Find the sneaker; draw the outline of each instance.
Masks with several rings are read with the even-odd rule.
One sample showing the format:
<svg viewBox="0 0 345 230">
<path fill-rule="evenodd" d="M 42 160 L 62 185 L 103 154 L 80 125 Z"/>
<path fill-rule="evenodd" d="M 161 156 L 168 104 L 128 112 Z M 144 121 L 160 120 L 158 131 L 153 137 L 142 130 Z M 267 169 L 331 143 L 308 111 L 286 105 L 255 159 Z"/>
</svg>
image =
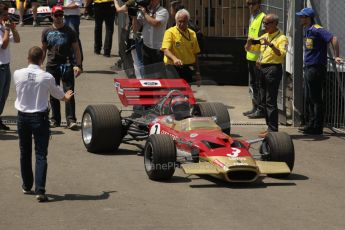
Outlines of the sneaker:
<svg viewBox="0 0 345 230">
<path fill-rule="evenodd" d="M 60 126 L 60 124 L 58 124 L 55 120 L 51 119 L 49 120 L 50 126 L 50 128 L 55 128 Z"/>
<path fill-rule="evenodd" d="M 254 108 L 245 112 L 243 112 L 243 115 L 246 116 L 255 112 L 257 110 Z"/>
<path fill-rule="evenodd" d="M 37 196 L 36 194 L 36 199 L 40 202 L 44 202 L 48 201 L 48 198 L 46 194 L 38 194 Z"/>
<path fill-rule="evenodd" d="M 4 130 L 7 131 L 11 129 L 9 127 L 2 123 L 2 121 L 0 121 L 0 130 Z"/>
<path fill-rule="evenodd" d="M 69 129 L 73 130 L 77 130 L 78 128 L 77 123 L 75 122 L 70 122 L 68 126 Z"/>
<path fill-rule="evenodd" d="M 264 113 L 257 110 L 255 112 L 247 115 L 248 118 L 250 119 L 254 119 L 265 118 L 265 117 Z"/>
<path fill-rule="evenodd" d="M 25 26 L 24 25 L 23 21 L 19 21 L 18 25 L 21 27 Z"/>
<path fill-rule="evenodd" d="M 29 194 L 33 194 L 33 191 L 29 190 L 25 190 L 23 187 L 22 190 L 23 194 L 27 194 L 25 195 Z"/>
</svg>

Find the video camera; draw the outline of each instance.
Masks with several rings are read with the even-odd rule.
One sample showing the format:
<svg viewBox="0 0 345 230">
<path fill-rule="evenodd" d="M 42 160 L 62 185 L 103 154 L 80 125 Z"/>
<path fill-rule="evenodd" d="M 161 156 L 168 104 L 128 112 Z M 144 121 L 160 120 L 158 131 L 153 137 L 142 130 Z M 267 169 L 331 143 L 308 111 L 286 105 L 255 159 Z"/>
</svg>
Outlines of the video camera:
<svg viewBox="0 0 345 230">
<path fill-rule="evenodd" d="M 135 0 L 135 4 L 133 6 L 129 7 L 128 8 L 128 15 L 131 16 L 137 16 L 138 10 L 139 10 L 139 6 L 141 6 L 145 8 L 150 4 L 151 0 Z"/>
</svg>

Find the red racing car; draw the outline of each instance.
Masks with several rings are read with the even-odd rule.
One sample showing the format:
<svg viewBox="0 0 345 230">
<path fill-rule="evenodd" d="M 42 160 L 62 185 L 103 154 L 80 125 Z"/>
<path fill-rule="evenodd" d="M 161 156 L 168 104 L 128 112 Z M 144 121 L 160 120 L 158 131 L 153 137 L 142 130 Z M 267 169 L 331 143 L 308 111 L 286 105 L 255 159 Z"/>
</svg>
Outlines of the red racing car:
<svg viewBox="0 0 345 230">
<path fill-rule="evenodd" d="M 114 105 L 90 105 L 85 109 L 82 120 L 82 139 L 87 150 L 95 153 L 116 151 L 121 143 L 132 144 L 138 146 L 144 154 L 144 167 L 149 178 L 153 180 L 167 180 L 172 177 L 177 167 L 181 167 L 186 174 L 207 174 L 231 182 L 252 182 L 257 180 L 259 176 L 264 175 L 281 178 L 290 175 L 294 165 L 294 148 L 292 140 L 288 134 L 280 132 L 270 133 L 263 139 L 258 139 L 250 141 L 233 139 L 230 135 L 230 118 L 227 108 L 221 103 L 197 103 L 190 87 L 183 79 L 115 79 L 115 88 L 123 106 L 134 105 L 133 114 L 126 116 L 122 115 L 126 110 L 120 110 Z M 259 156 L 255 156 L 249 152 L 250 144 L 262 141 Z M 140 145 L 140 141 L 145 141 L 144 145 Z"/>
</svg>

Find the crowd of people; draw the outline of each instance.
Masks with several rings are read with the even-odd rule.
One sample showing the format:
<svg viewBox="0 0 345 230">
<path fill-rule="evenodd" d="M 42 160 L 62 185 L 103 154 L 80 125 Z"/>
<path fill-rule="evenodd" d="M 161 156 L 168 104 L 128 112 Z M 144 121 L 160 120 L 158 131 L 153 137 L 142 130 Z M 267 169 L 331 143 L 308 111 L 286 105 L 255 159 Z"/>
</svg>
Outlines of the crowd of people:
<svg viewBox="0 0 345 230">
<path fill-rule="evenodd" d="M 82 73 L 83 52 L 79 34 L 81 0 L 66 0 L 63 5 L 57 5 L 52 8 L 52 26 L 43 29 L 41 38 L 42 46 L 30 48 L 28 54 L 28 67 L 14 71 L 14 79 L 17 95 L 15 107 L 18 111 L 18 120 L 17 124 L 20 149 L 20 158 L 23 194 L 30 193 L 35 181 L 35 192 L 39 201 L 46 201 L 45 188 L 47 169 L 47 156 L 50 128 L 61 126 L 60 100 L 65 101 L 65 113 L 68 129 L 77 130 L 74 93 L 75 78 Z M 137 1 L 129 0 L 123 5 L 117 0 L 93 0 L 95 25 L 94 34 L 94 52 L 97 56 L 103 52 L 104 57 L 110 57 L 113 37 L 115 13 L 129 13 L 129 37 L 133 40 L 132 57 L 137 78 L 165 78 L 171 72 L 175 72 L 189 83 L 201 80 L 197 56 L 200 51 L 200 30 L 191 22 L 189 11 L 178 1 L 171 1 L 170 17 L 174 19 L 169 21 L 169 11 L 160 5 L 160 0 Z M 288 39 L 278 27 L 279 19 L 277 15 L 272 13 L 265 14 L 260 8 L 261 0 L 246 0 L 251 14 L 247 43 L 245 47 L 250 79 L 249 83 L 253 106 L 251 110 L 243 113 L 250 118 L 265 118 L 268 128 L 258 136 L 264 137 L 270 132 L 278 132 L 278 116 L 277 99 L 279 86 L 283 75 L 282 65 L 287 51 Z M 309 117 L 306 126 L 300 129 L 304 134 L 323 135 L 323 126 L 322 89 L 326 71 L 328 43 L 332 45 L 336 63 L 342 62 L 339 52 L 339 43 L 334 35 L 316 23 L 314 19 L 315 13 L 312 8 L 305 8 L 296 14 L 305 30 L 304 53 L 304 86 L 306 102 Z M 9 46 L 11 42 L 20 43 L 20 36 L 13 23 L 8 19 L 8 7 L 0 2 L 0 116 L 2 114 L 9 91 L 11 79 Z M 34 136 L 36 161 L 34 177 L 31 164 L 32 137 Z M 102 25 L 104 21 L 106 26 L 105 40 L 102 44 Z M 8 126 L 3 123 L 0 117 L 0 130 L 10 130 Z M 41 68 L 47 56 L 45 71 Z M 21 19 L 18 25 L 22 25 Z M 63 89 L 59 88 L 62 83 Z"/>
</svg>

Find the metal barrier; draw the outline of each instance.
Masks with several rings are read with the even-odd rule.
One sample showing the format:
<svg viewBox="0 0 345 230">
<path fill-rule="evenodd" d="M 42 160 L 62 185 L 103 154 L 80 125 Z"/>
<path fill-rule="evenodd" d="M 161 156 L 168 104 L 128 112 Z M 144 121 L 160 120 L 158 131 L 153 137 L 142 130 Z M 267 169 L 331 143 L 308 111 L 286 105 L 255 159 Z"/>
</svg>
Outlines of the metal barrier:
<svg viewBox="0 0 345 230">
<path fill-rule="evenodd" d="M 325 126 L 330 128 L 337 132 L 345 133 L 345 63 L 341 64 L 336 64 L 333 59 L 330 59 L 328 66 L 328 71 L 326 80 L 323 94 L 324 98 L 325 112 L 324 116 Z"/>
</svg>

